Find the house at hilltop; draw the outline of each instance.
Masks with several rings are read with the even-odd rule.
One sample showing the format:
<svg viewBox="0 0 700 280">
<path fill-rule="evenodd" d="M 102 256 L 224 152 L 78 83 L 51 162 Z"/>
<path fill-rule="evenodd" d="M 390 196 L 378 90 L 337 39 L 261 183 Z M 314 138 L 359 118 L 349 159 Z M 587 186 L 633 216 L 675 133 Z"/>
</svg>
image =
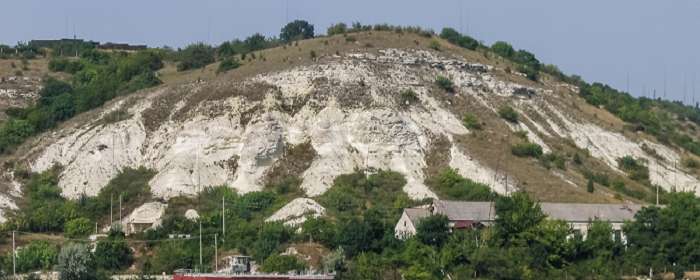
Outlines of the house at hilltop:
<svg viewBox="0 0 700 280">
<path fill-rule="evenodd" d="M 446 215 L 449 219 L 449 228 L 454 231 L 492 225 L 497 216 L 491 202 L 453 201 L 437 200 L 426 207 L 405 209 L 395 228 L 396 237 L 404 237 L 416 234 L 417 225 L 422 218 L 437 214 Z M 625 221 L 634 221 L 634 215 L 644 206 L 640 205 L 614 204 L 592 204 L 570 203 L 540 203 L 541 208 L 549 220 L 561 219 L 571 224 L 576 234 L 581 234 L 585 236 L 589 226 L 588 221 L 597 218 L 604 221 L 611 221 L 615 240 L 626 241 L 621 229 Z"/>
</svg>

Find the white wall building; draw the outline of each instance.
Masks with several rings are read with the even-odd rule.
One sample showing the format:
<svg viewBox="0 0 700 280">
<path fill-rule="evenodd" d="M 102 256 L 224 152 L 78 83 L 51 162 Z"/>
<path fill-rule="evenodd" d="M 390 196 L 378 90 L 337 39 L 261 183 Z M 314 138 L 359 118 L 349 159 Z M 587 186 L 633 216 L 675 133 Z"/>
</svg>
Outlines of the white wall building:
<svg viewBox="0 0 700 280">
<path fill-rule="evenodd" d="M 405 209 L 395 228 L 396 237 L 407 237 L 415 234 L 419 219 L 436 214 L 446 215 L 449 219 L 449 227 L 454 230 L 491 225 L 496 218 L 492 203 L 487 202 L 451 201 L 437 200 L 427 208 L 417 208 Z M 614 232 L 614 239 L 625 243 L 626 239 L 622 231 L 622 227 L 625 221 L 634 221 L 634 215 L 645 206 L 639 205 L 615 204 L 590 204 L 568 203 L 540 203 L 541 209 L 548 216 L 547 220 L 564 220 L 570 223 L 576 234 L 581 234 L 585 236 L 589 225 L 589 221 L 598 218 L 603 221 L 611 221 Z"/>
</svg>

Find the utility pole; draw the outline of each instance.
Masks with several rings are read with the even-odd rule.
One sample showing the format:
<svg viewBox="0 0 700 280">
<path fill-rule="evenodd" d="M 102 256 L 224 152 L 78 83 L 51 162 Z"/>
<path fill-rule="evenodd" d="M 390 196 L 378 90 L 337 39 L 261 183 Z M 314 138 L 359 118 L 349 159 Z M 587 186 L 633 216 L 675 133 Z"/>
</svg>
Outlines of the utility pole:
<svg viewBox="0 0 700 280">
<path fill-rule="evenodd" d="M 16 267 L 15 250 L 15 231 L 13 231 L 13 240 L 12 247 L 13 265 L 13 276 L 16 277 Z"/>
<path fill-rule="evenodd" d="M 121 227 L 122 213 L 122 197 L 120 194 L 119 199 L 119 207 L 120 217 L 119 219 L 120 225 Z"/>
<path fill-rule="evenodd" d="M 215 271 L 218 271 L 218 247 L 217 238 L 217 234 L 215 234 Z"/>
<path fill-rule="evenodd" d="M 197 160 L 196 165 L 197 163 L 198 183 L 198 195 L 199 199 L 198 208 L 201 212 L 201 171 L 199 167 L 198 161 L 200 150 L 200 138 L 198 135 L 198 138 L 197 157 L 196 155 Z M 200 216 L 199 227 L 199 234 L 200 263 L 200 267 L 202 264 L 202 229 L 201 218 Z"/>
<path fill-rule="evenodd" d="M 113 194 L 111 194 L 110 207 L 110 229 L 113 225 Z"/>
<path fill-rule="evenodd" d="M 664 99 L 666 99 L 666 71 L 664 71 Z"/>
<path fill-rule="evenodd" d="M 627 80 L 627 87 L 626 92 L 629 93 L 629 73 L 628 71 Z"/>
<path fill-rule="evenodd" d="M 225 237 L 225 197 L 226 196 L 222 197 L 222 232 L 223 234 L 221 235 Z"/>
<path fill-rule="evenodd" d="M 460 23 L 460 34 L 463 34 L 462 25 L 462 5 L 461 0 L 459 0 L 459 7 Z"/>
</svg>

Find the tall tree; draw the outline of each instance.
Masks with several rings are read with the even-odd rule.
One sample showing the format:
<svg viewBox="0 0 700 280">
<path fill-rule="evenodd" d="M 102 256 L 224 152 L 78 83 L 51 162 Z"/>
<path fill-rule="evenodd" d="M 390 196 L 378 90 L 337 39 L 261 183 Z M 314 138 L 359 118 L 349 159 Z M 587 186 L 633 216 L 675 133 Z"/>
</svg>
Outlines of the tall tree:
<svg viewBox="0 0 700 280">
<path fill-rule="evenodd" d="M 280 38 L 283 42 L 289 42 L 298 39 L 309 39 L 314 37 L 314 26 L 306 21 L 302 20 L 296 20 L 289 23 L 283 28 L 281 29 Z"/>
</svg>

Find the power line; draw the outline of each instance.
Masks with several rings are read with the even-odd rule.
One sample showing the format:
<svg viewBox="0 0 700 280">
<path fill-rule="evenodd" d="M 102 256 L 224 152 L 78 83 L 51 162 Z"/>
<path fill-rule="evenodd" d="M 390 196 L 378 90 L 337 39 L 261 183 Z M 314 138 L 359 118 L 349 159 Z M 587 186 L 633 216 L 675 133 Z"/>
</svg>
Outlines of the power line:
<svg viewBox="0 0 700 280">
<path fill-rule="evenodd" d="M 109 243 L 122 242 L 140 243 L 151 242 L 167 242 L 174 241 L 189 240 L 193 238 L 169 238 L 163 239 L 141 240 L 128 239 L 118 240 L 99 240 L 83 239 L 71 238 L 59 237 L 57 238 L 65 241 L 86 242 L 111 242 Z M 44 234 L 30 232 L 14 231 L 0 231 L 0 233 L 8 233 L 12 232 L 31 235 L 46 235 Z M 215 233 L 213 234 L 205 234 L 201 236 L 213 236 L 217 234 Z M 57 236 L 53 236 L 54 238 Z"/>
</svg>

